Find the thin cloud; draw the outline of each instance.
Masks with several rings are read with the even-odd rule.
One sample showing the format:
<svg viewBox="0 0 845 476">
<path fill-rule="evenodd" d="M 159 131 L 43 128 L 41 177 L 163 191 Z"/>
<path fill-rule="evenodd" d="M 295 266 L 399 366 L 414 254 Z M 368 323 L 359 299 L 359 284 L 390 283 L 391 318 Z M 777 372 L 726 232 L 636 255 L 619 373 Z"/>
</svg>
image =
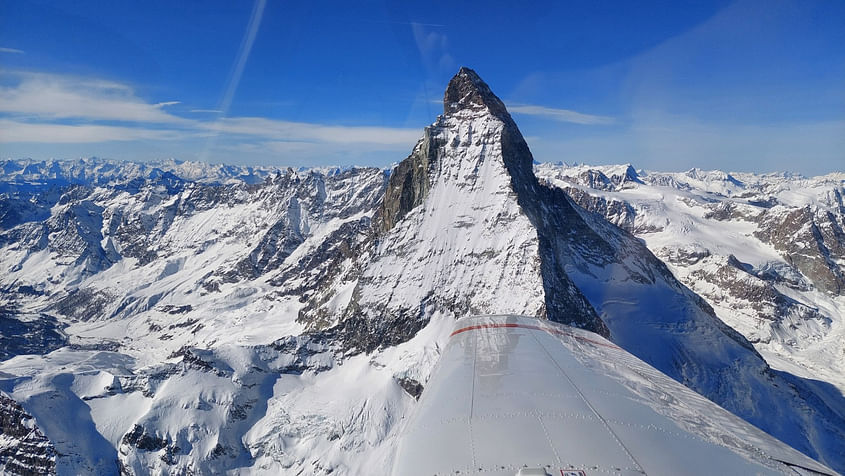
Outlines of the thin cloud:
<svg viewBox="0 0 845 476">
<path fill-rule="evenodd" d="M 191 109 L 190 112 L 193 113 L 222 113 L 223 111 L 219 109 Z"/>
<path fill-rule="evenodd" d="M 797 171 L 811 176 L 840 170 L 845 146 L 845 121 L 798 122 L 766 125 L 728 124 L 705 122 L 689 117 L 660 114 L 642 119 L 629 128 L 621 130 L 607 129 L 604 133 L 555 138 L 535 142 L 529 141 L 534 157 L 541 161 L 564 161 L 597 164 L 616 164 L 629 162 L 649 170 L 680 171 L 703 166 L 729 171 L 751 171 L 756 172 Z"/>
<path fill-rule="evenodd" d="M 0 119 L 0 143 L 97 143 L 115 141 L 155 140 L 174 140 L 183 137 L 181 133 L 174 131 L 132 127 L 87 124 L 77 125 L 46 123 L 29 123 L 10 120 Z"/>
<path fill-rule="evenodd" d="M 429 26 L 425 24 L 412 22 L 411 27 L 412 33 L 423 63 L 427 71 L 431 74 L 437 75 L 443 72 L 452 71 L 456 68 L 456 62 L 449 52 L 449 43 L 447 35 L 441 32 L 431 31 Z"/>
<path fill-rule="evenodd" d="M 549 118 L 558 121 L 586 125 L 607 125 L 612 124 L 616 121 L 613 117 L 588 114 L 566 109 L 551 108 L 542 106 L 525 104 L 513 104 L 507 106 L 510 112 L 527 115 L 539 116 Z"/>
<path fill-rule="evenodd" d="M 22 54 L 26 53 L 22 50 L 14 48 L 2 47 L 0 47 L 0 53 Z"/>
<path fill-rule="evenodd" d="M 412 147 L 420 135 L 419 130 L 386 127 L 330 125 L 280 120 L 257 117 L 238 117 L 214 119 L 193 119 L 181 117 L 165 111 L 168 106 L 178 105 L 179 101 L 149 103 L 136 96 L 132 88 L 123 84 L 100 80 L 35 73 L 0 73 L 4 76 L 17 78 L 17 83 L 9 87 L 0 87 L 0 143 L 87 143 L 141 140 L 189 140 L 204 137 L 218 137 L 229 142 L 254 142 L 271 144 L 274 150 L 298 150 L 294 143 L 322 144 L 338 150 L 353 145 L 366 145 L 374 150 L 401 150 Z M 214 109 L 195 109 L 191 112 L 222 113 Z"/>
<path fill-rule="evenodd" d="M 413 144 L 420 134 L 419 130 L 365 126 L 344 126 L 326 125 L 276 120 L 257 117 L 242 117 L 238 118 L 227 118 L 213 122 L 199 124 L 200 129 L 220 133 L 260 137 L 278 141 L 293 141 L 347 144 L 360 143 L 395 145 L 404 145 Z"/>
<path fill-rule="evenodd" d="M 76 119 L 155 123 L 182 123 L 186 120 L 165 112 L 163 107 L 178 103 L 173 101 L 150 104 L 137 97 L 130 87 L 116 83 L 106 81 L 78 79 L 46 74 L 10 74 L 18 79 L 18 83 L 9 87 L 0 87 L 0 113 L 35 118 L 42 120 Z"/>
</svg>

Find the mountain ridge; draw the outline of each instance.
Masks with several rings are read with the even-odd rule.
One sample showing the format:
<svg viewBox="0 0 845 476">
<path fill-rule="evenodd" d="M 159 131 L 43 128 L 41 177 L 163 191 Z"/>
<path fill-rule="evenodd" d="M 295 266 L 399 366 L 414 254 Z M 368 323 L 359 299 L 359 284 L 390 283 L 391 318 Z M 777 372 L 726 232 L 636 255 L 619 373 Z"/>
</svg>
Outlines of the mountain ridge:
<svg viewBox="0 0 845 476">
<path fill-rule="evenodd" d="M 79 422 L 56 421 L 42 429 L 59 454 L 55 464 L 62 471 L 132 472 L 219 471 L 363 472 L 367 468 L 389 466 L 399 420 L 408 412 L 428 377 L 456 317 L 468 314 L 512 312 L 547 318 L 598 331 L 663 372 L 834 468 L 845 467 L 836 449 L 845 429 L 842 399 L 800 378 L 772 370 L 747 339 L 722 322 L 707 301 L 683 284 L 639 238 L 608 221 L 607 210 L 624 210 L 635 230 L 644 213 L 638 205 L 595 207 L 613 191 L 632 193 L 652 181 L 648 174 L 630 175 L 632 167 L 585 175 L 596 186 L 570 195 L 542 165 L 535 169 L 528 145 L 500 101 L 474 71 L 461 69 L 444 93 L 444 114 L 427 128 L 409 156 L 387 176 L 380 169 L 354 169 L 328 173 L 291 170 L 270 174 L 262 182 L 201 183 L 157 173 L 108 185 L 61 188 L 34 215 L 11 199 L 8 208 L 29 220 L 12 220 L 0 233 L 8 318 L 24 322 L 45 313 L 68 338 L 68 345 L 36 355 L 19 355 L 0 363 L 0 387 L 40 423 L 63 410 L 60 401 L 82 410 Z M 94 430 L 78 439 L 104 451 L 92 452 L 67 437 L 74 425 Z M 53 232 L 43 232 L 44 212 L 57 224 Z M 677 183 L 694 178 L 666 176 Z"/>
</svg>

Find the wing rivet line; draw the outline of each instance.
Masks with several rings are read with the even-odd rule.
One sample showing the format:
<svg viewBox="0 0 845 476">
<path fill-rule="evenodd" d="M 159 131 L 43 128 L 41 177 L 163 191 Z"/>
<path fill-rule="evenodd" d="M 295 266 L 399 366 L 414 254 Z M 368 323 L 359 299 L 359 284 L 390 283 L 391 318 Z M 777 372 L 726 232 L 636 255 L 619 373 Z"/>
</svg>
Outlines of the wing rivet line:
<svg viewBox="0 0 845 476">
<path fill-rule="evenodd" d="M 600 414 L 584 395 L 581 390 L 558 363 L 536 335 L 531 334 L 532 337 L 543 350 L 549 358 L 569 382 L 585 404 L 589 408 L 627 455 L 632 463 L 635 465 L 642 474 L 647 474 L 642 467 L 630 451 L 612 429 L 606 420 Z M 537 330 L 547 330 L 542 327 Z"/>
</svg>

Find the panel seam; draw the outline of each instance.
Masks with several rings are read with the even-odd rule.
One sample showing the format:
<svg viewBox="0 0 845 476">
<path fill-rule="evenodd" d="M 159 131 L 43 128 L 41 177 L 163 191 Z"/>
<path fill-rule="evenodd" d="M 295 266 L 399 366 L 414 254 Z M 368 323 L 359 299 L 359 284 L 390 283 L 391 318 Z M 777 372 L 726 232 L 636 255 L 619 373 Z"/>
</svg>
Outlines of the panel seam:
<svg viewBox="0 0 845 476">
<path fill-rule="evenodd" d="M 620 446 L 634 464 L 638 470 L 644 474 L 647 474 L 642 467 L 630 451 L 612 429 L 608 423 L 595 408 L 584 395 L 581 390 L 574 382 L 554 358 L 546 347 L 535 334 L 531 333 L 532 337 L 548 356 L 561 373 L 569 382 L 582 400 L 599 420 L 614 439 Z"/>
</svg>

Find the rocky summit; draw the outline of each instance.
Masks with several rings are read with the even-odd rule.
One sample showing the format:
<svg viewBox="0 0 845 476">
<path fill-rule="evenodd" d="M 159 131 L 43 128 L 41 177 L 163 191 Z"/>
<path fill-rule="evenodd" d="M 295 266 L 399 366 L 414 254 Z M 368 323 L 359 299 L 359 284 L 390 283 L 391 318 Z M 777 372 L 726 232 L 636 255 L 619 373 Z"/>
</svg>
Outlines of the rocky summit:
<svg viewBox="0 0 845 476">
<path fill-rule="evenodd" d="M 813 200 L 797 208 L 783 202 L 766 177 L 729 178 L 698 171 L 687 175 L 648 173 L 630 167 L 535 166 L 530 149 L 503 103 L 474 71 L 462 67 L 446 87 L 443 113 L 425 130 L 407 158 L 388 171 L 371 168 L 291 170 L 252 169 L 173 162 L 134 164 L 90 159 L 68 162 L 4 161 L 0 183 L 1 350 L 0 388 L 6 425 L 0 462 L 9 473 L 32 471 L 78 474 L 218 473 L 365 474 L 390 465 L 400 421 L 416 405 L 456 319 L 469 314 L 514 313 L 536 316 L 598 332 L 661 371 L 806 454 L 838 470 L 845 471 L 845 405 L 836 356 L 804 365 L 842 334 L 842 179 L 832 185 L 839 209 Z M 763 260 L 706 239 L 720 233 L 656 235 L 682 227 L 728 231 L 770 245 Z M 786 351 L 791 338 L 795 348 L 812 348 L 816 354 Z"/>
</svg>

